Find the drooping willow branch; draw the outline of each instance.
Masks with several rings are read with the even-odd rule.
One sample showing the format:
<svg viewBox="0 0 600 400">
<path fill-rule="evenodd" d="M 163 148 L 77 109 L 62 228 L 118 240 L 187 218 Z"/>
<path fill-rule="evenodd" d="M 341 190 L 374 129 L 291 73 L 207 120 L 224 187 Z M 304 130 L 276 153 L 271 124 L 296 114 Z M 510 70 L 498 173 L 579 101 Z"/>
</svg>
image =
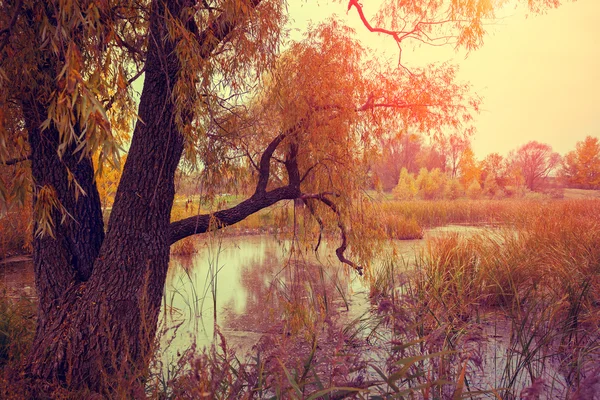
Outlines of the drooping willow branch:
<svg viewBox="0 0 600 400">
<path fill-rule="evenodd" d="M 311 202 L 309 202 L 307 198 L 303 199 L 302 199 L 304 204 L 308 209 L 311 214 L 318 224 L 320 229 L 318 238 L 317 243 L 315 246 L 314 251 L 317 252 L 320 246 L 324 229 L 324 223 L 322 219 L 317 213 Z"/>
<path fill-rule="evenodd" d="M 341 215 L 338 207 L 332 200 L 328 198 L 326 193 L 321 193 L 317 194 L 303 194 L 301 198 L 305 201 L 311 199 L 317 200 L 321 202 L 331 209 L 337 216 L 338 220 L 338 227 L 340 230 L 341 242 L 340 246 L 336 250 L 336 254 L 340 262 L 348 265 L 357 271 L 359 275 L 363 275 L 363 267 L 346 258 L 344 254 L 348 245 L 346 228 L 342 221 Z"/>
<path fill-rule="evenodd" d="M 145 71 L 145 66 L 141 68 L 140 67 L 139 71 L 126 81 L 125 89 L 131 86 L 136 80 L 140 78 Z M 111 109 L 117 97 L 118 92 L 114 94 L 108 99 L 108 100 L 104 108 L 107 111 Z"/>
<path fill-rule="evenodd" d="M 187 22 L 187 29 L 195 36 L 198 43 L 202 45 L 200 51 L 200 57 L 203 59 L 207 59 L 221 42 L 234 30 L 237 25 L 237 21 L 230 16 L 229 13 L 223 12 L 212 21 L 207 28 L 200 33 L 194 20 L 190 18 Z M 260 4 L 262 0 L 248 0 L 247 3 L 248 10 L 255 9 Z"/>
<path fill-rule="evenodd" d="M 341 262 L 350 266 L 361 275 L 363 268 L 347 258 L 344 254 L 348 246 L 348 239 L 347 230 L 342 220 L 340 210 L 331 197 L 338 197 L 333 193 L 306 194 L 301 191 L 301 184 L 316 165 L 310 167 L 301 175 L 297 164 L 298 144 L 293 140 L 286 140 L 300 134 L 306 127 L 308 118 L 304 118 L 288 129 L 274 137 L 264 150 L 259 161 L 252 160 L 246 148 L 246 153 L 250 159 L 251 164 L 258 173 L 258 178 L 254 192 L 249 198 L 230 208 L 207 214 L 202 214 L 171 223 L 170 228 L 170 243 L 172 244 L 186 237 L 235 224 L 249 216 L 282 200 L 288 200 L 301 199 L 306 205 L 310 199 L 321 202 L 336 214 L 341 238 L 341 244 L 336 250 L 336 255 Z M 430 107 L 434 104 L 415 104 L 399 102 L 376 102 L 375 97 L 372 93 L 364 104 L 354 107 L 353 111 L 358 113 L 378 108 L 387 108 L 402 109 L 420 106 Z M 269 185 L 280 184 L 281 180 L 271 175 L 271 164 L 273 160 L 284 163 L 288 183 L 268 191 Z M 328 105 L 313 108 L 312 112 L 321 112 L 341 110 L 342 106 L 334 105 Z M 280 160 L 274 154 L 285 140 L 287 144 L 287 152 L 284 159 Z M 309 204 L 309 210 L 313 213 L 322 230 L 323 223 Z M 321 241 L 321 233 L 318 240 L 317 249 Z"/>
</svg>

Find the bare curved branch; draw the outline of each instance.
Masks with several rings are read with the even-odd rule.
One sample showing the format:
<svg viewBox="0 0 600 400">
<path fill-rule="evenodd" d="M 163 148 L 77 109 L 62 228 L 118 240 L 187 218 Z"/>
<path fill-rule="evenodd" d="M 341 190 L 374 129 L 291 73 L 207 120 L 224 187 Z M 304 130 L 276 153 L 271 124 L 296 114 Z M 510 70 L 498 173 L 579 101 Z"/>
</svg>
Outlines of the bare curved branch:
<svg viewBox="0 0 600 400">
<path fill-rule="evenodd" d="M 304 200 L 314 199 L 319 201 L 328 206 L 338 217 L 338 225 L 342 242 L 336 250 L 336 254 L 340 262 L 348 265 L 354 269 L 359 275 L 363 276 L 363 267 L 346 258 L 344 254 L 347 248 L 347 235 L 346 228 L 341 219 L 341 215 L 337 206 L 333 201 L 326 197 L 328 195 L 336 195 L 332 193 L 320 193 L 318 194 L 304 194 L 300 197 Z"/>
<path fill-rule="evenodd" d="M 232 225 L 243 220 L 247 217 L 282 200 L 291 200 L 301 196 L 299 188 L 288 186 L 284 186 L 268 192 L 256 194 L 244 201 L 234 207 L 211 214 L 204 214 L 187 218 L 170 224 L 170 243 L 172 244 L 186 237 L 206 232 L 212 229 L 220 229 L 226 226 Z"/>
<path fill-rule="evenodd" d="M 287 137 L 296 133 L 302 121 L 293 127 L 277 135 L 269 144 L 263 153 L 258 166 L 259 176 L 254 194 L 246 200 L 233 207 L 210 214 L 203 214 L 187 218 L 170 224 L 170 243 L 172 244 L 186 237 L 225 227 L 241 221 L 247 217 L 282 200 L 302 199 L 306 205 L 309 199 L 315 199 L 327 205 L 337 216 L 342 242 L 336 250 L 336 255 L 341 262 L 350 266 L 362 275 L 362 267 L 345 257 L 344 253 L 347 248 L 347 239 L 346 226 L 342 223 L 340 213 L 336 204 L 326 196 L 340 197 L 338 193 L 326 192 L 315 194 L 303 194 L 300 189 L 302 179 L 298 168 L 297 159 L 298 148 L 296 143 L 290 143 L 284 162 L 288 177 L 288 184 L 270 191 L 266 190 L 270 177 L 270 163 L 276 150 Z M 314 212 L 313 207 L 307 205 L 319 223 L 323 229 L 323 222 Z M 315 251 L 318 249 L 321 239 L 320 235 Z"/>
<path fill-rule="evenodd" d="M 297 130 L 295 126 L 276 136 L 269 144 L 263 153 L 258 166 L 259 176 L 254 194 L 250 198 L 231 208 L 211 214 L 202 214 L 171 223 L 170 228 L 170 243 L 172 244 L 184 238 L 192 235 L 206 232 L 211 229 L 219 229 L 238 222 L 260 210 L 268 207 L 282 200 L 289 200 L 301 197 L 299 174 L 295 154 L 298 150 L 292 145 L 286 159 L 285 164 L 288 175 L 288 185 L 266 192 L 267 187 L 270 177 L 270 163 L 274 153 L 285 138 Z"/>
<path fill-rule="evenodd" d="M 356 0 L 350 0 L 348 4 L 348 12 L 353 6 L 356 8 L 360 18 L 366 28 L 371 32 L 376 33 L 380 33 L 385 34 L 391 36 L 399 43 L 401 40 L 399 33 L 394 31 L 381 28 L 373 27 L 369 22 L 364 14 L 361 4 Z"/>
</svg>

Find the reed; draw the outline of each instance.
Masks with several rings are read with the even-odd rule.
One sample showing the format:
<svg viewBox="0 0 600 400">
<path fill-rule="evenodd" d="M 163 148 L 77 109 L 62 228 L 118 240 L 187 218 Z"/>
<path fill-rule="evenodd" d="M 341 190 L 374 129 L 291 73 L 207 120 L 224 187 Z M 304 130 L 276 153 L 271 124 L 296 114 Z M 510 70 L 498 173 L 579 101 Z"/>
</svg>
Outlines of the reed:
<svg viewBox="0 0 600 400">
<path fill-rule="evenodd" d="M 481 354 L 478 364 L 483 370 L 476 372 L 467 365 L 465 379 L 476 383 L 478 390 L 496 390 L 502 398 L 511 399 L 536 390 L 553 398 L 566 396 L 581 389 L 581 384 L 589 379 L 600 359 L 599 301 L 600 277 L 600 204 L 596 201 L 561 201 L 555 202 L 514 203 L 500 214 L 506 225 L 501 229 L 492 229 L 481 235 L 465 238 L 454 234 L 431 241 L 426 249 L 415 261 L 415 270 L 403 286 L 403 295 L 395 298 L 390 294 L 378 303 L 399 341 L 423 340 L 422 351 L 458 351 L 462 354 Z M 452 358 L 445 366 L 446 375 L 462 363 Z M 418 333 L 411 336 L 409 326 Z"/>
</svg>

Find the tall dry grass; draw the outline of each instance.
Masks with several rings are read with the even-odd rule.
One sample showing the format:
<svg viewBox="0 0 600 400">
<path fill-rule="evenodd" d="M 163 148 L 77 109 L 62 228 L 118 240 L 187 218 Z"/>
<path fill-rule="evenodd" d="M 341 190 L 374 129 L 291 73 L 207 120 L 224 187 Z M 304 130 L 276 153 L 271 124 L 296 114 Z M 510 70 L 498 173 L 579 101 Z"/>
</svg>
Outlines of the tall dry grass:
<svg viewBox="0 0 600 400">
<path fill-rule="evenodd" d="M 452 224 L 496 224 L 505 222 L 507 217 L 520 214 L 533 204 L 539 204 L 540 201 L 519 199 L 491 200 L 476 200 L 461 199 L 457 200 L 440 200 L 388 201 L 382 202 L 380 206 L 382 215 L 399 217 L 409 220 L 413 220 L 423 228 L 428 228 Z"/>
<path fill-rule="evenodd" d="M 498 207 L 493 207 L 490 213 L 506 223 L 504 228 L 491 230 L 483 235 L 464 237 L 455 234 L 432 240 L 425 251 L 415 260 L 415 271 L 403 278 L 403 285 L 379 285 L 379 311 L 387 326 L 391 326 L 392 340 L 401 344 L 390 352 L 390 360 L 409 355 L 416 357 L 450 352 L 440 360 L 424 362 L 415 373 L 428 374 L 431 378 L 444 379 L 453 376 L 462 380 L 469 391 L 492 391 L 501 398 L 508 399 L 538 394 L 547 398 L 570 398 L 593 385 L 600 357 L 600 201 L 556 201 L 552 202 L 503 203 Z M 509 203 L 513 208 L 502 208 Z"/>
</svg>

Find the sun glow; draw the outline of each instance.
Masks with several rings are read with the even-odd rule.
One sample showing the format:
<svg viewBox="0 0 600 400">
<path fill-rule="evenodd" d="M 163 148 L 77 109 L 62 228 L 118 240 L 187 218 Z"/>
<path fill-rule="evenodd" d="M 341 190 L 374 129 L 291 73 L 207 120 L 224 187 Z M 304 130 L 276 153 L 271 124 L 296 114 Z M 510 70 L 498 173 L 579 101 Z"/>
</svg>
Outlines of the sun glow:
<svg viewBox="0 0 600 400">
<path fill-rule="evenodd" d="M 294 2 L 289 5 L 290 19 L 290 40 L 299 40 L 311 23 L 316 24 L 334 16 L 356 31 L 357 38 L 381 58 L 392 64 L 400 62 L 407 68 L 418 68 L 433 62 L 448 62 L 459 65 L 458 80 L 471 83 L 474 91 L 484 99 L 481 113 L 475 116 L 476 133 L 473 139 L 473 149 L 479 159 L 492 152 L 505 154 L 531 140 L 548 143 L 562 155 L 574 148 L 576 142 L 590 135 L 599 137 L 600 107 L 595 99 L 600 89 L 600 48 L 595 44 L 600 34 L 600 1 L 580 0 L 573 3 L 566 3 L 541 15 L 532 15 L 523 8 L 507 5 L 497 13 L 498 19 L 485 25 L 487 33 L 482 47 L 469 53 L 463 50 L 455 51 L 451 45 L 441 47 L 424 45 L 418 42 L 406 42 L 400 52 L 395 40 L 386 35 L 369 32 L 361 21 L 355 8 L 348 9 L 345 3 L 309 2 Z M 363 8 L 367 18 L 372 18 L 372 12 L 378 8 L 370 3 Z"/>
</svg>

